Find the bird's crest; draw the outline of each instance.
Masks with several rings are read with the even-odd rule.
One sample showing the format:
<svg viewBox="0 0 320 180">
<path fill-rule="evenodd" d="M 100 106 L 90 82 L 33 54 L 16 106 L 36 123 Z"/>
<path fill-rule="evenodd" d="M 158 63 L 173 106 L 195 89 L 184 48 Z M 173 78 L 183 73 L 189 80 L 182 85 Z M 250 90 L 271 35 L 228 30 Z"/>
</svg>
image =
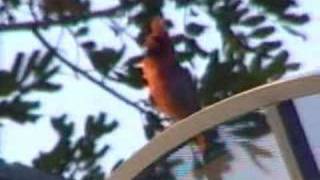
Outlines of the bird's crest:
<svg viewBox="0 0 320 180">
<path fill-rule="evenodd" d="M 158 16 L 156 17 L 154 17 L 151 22 L 150 25 L 151 34 L 155 34 L 159 35 L 165 33 L 166 33 L 166 27 L 165 20 Z"/>
<path fill-rule="evenodd" d="M 169 57 L 171 58 L 174 53 L 173 51 L 171 39 L 170 38 L 166 28 L 166 21 L 162 18 L 158 16 L 152 19 L 149 24 L 149 34 L 146 36 L 145 41 L 143 45 L 147 48 L 147 54 L 154 56 L 160 57 Z"/>
</svg>

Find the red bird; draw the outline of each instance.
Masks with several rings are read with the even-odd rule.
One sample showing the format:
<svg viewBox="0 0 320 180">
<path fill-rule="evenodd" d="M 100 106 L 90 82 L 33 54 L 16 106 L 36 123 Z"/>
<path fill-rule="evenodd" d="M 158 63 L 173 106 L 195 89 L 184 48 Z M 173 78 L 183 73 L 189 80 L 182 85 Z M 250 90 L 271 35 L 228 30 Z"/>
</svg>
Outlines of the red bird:
<svg viewBox="0 0 320 180">
<path fill-rule="evenodd" d="M 150 34 L 147 35 L 144 45 L 146 48 L 146 57 L 141 62 L 143 76 L 147 83 L 151 96 L 151 100 L 157 109 L 176 121 L 183 119 L 200 109 L 199 101 L 197 96 L 196 85 L 189 71 L 178 64 L 175 60 L 175 55 L 171 39 L 170 38 L 165 26 L 165 21 L 159 17 L 155 17 L 150 24 Z M 203 136 L 196 137 L 196 142 L 201 150 L 205 150 L 206 144 Z"/>
</svg>

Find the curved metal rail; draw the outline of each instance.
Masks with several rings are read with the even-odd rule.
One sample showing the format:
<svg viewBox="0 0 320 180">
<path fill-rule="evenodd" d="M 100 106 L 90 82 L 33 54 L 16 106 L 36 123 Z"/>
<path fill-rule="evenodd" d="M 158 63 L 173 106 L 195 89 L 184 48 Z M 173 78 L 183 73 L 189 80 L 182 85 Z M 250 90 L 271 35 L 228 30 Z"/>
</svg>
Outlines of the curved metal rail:
<svg viewBox="0 0 320 180">
<path fill-rule="evenodd" d="M 159 158 L 177 146 L 198 134 L 220 124 L 231 120 L 235 117 L 247 113 L 256 109 L 262 107 L 283 101 L 284 100 L 310 95 L 320 92 L 320 74 L 315 75 L 305 76 L 294 79 L 276 81 L 272 83 L 266 84 L 238 94 L 202 109 L 181 121 L 180 121 L 153 139 L 145 146 L 137 152 L 114 172 L 111 175 L 110 179 L 115 180 L 128 180 L 133 178 Z"/>
</svg>

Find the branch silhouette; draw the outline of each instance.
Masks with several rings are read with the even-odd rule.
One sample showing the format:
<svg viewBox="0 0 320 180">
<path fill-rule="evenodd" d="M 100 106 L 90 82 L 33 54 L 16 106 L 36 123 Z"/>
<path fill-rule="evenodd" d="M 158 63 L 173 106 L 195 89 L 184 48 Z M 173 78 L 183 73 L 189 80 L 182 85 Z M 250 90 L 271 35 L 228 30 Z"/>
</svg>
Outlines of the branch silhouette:
<svg viewBox="0 0 320 180">
<path fill-rule="evenodd" d="M 78 73 L 96 85 L 109 93 L 122 101 L 128 105 L 136 109 L 140 112 L 143 113 L 147 113 L 147 110 L 146 110 L 138 105 L 138 104 L 130 100 L 121 94 L 116 91 L 112 88 L 103 83 L 90 75 L 89 73 L 73 64 L 63 56 L 46 40 L 36 28 L 32 28 L 32 31 L 35 36 L 48 50 L 52 52 L 54 56 L 64 64 L 74 71 Z"/>
<path fill-rule="evenodd" d="M 61 18 L 55 20 L 51 19 L 39 21 L 40 20 L 15 23 L 0 23 L 0 33 L 1 31 L 24 30 L 31 30 L 35 28 L 45 28 L 56 25 L 61 25 L 70 23 L 82 20 L 92 19 L 94 18 L 105 17 L 113 15 L 119 8 L 118 6 L 109 9 L 99 10 L 92 12 L 88 12 L 87 14 L 79 15 L 72 15 Z"/>
</svg>

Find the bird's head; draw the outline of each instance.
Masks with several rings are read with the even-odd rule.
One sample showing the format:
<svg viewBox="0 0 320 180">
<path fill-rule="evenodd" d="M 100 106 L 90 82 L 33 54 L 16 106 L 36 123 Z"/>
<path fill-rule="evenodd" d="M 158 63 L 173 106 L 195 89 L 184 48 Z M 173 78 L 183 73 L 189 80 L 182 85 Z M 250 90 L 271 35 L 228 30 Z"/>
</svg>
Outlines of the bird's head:
<svg viewBox="0 0 320 180">
<path fill-rule="evenodd" d="M 151 54 L 162 55 L 167 53 L 171 51 L 171 40 L 167 31 L 166 26 L 166 22 L 163 18 L 159 17 L 154 17 L 151 21 L 149 25 L 149 27 L 150 33 L 146 36 L 145 41 L 143 45 L 146 47 L 147 51 L 147 53 Z"/>
<path fill-rule="evenodd" d="M 167 33 L 166 30 L 166 23 L 164 19 L 158 16 L 156 17 L 155 17 L 151 20 L 150 27 L 151 33 L 157 34 L 161 35 L 159 34 L 163 34 Z"/>
</svg>

